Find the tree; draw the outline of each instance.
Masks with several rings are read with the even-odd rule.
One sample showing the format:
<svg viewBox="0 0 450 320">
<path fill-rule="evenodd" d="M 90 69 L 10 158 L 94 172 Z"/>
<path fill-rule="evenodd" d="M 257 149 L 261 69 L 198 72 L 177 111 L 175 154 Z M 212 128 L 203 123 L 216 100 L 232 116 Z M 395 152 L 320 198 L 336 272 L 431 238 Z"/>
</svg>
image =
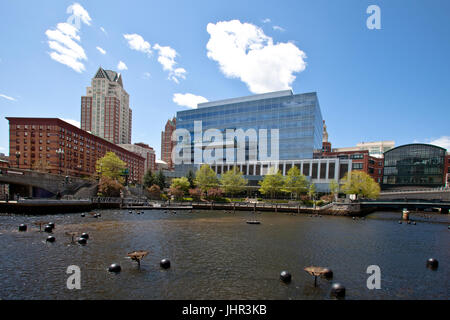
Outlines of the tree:
<svg viewBox="0 0 450 320">
<path fill-rule="evenodd" d="M 263 194 L 270 194 L 271 198 L 273 198 L 276 194 L 282 190 L 284 182 L 284 178 L 279 171 L 275 172 L 275 169 L 271 168 L 268 173 L 269 174 L 265 175 L 263 180 L 258 182 L 261 187 L 260 187 L 259 191 Z"/>
<path fill-rule="evenodd" d="M 181 191 L 183 191 L 183 193 L 187 193 L 189 189 L 190 185 L 190 184 L 187 178 L 186 177 L 182 177 L 180 178 L 176 178 L 172 179 L 171 188 L 180 188 Z"/>
<path fill-rule="evenodd" d="M 296 199 L 298 199 L 300 194 L 302 193 L 306 193 L 308 189 L 308 181 L 306 177 L 302 174 L 301 174 L 299 169 L 295 166 L 294 166 L 288 171 L 287 175 L 284 180 L 283 190 L 282 191 L 295 195 Z"/>
<path fill-rule="evenodd" d="M 316 188 L 314 183 L 311 183 L 308 190 L 308 195 L 313 202 L 313 205 L 315 209 L 315 204 L 316 204 L 315 202 Z"/>
<path fill-rule="evenodd" d="M 193 171 L 191 170 L 189 170 L 186 176 L 187 180 L 188 179 L 190 186 L 191 189 L 195 188 L 195 175 Z"/>
<path fill-rule="evenodd" d="M 337 197 L 339 193 L 339 187 L 340 189 L 339 183 L 335 180 L 334 179 L 330 181 L 329 186 L 330 192 L 336 201 L 337 201 Z"/>
<path fill-rule="evenodd" d="M 181 188 L 180 186 L 171 186 L 169 190 L 169 194 L 175 198 L 177 200 L 182 200 L 185 193 Z"/>
<path fill-rule="evenodd" d="M 189 193 L 191 197 L 192 197 L 194 201 L 199 201 L 203 195 L 203 193 L 200 188 L 196 188 L 192 189 L 189 189 Z"/>
<path fill-rule="evenodd" d="M 145 174 L 143 180 L 144 187 L 148 188 L 155 184 L 155 177 L 151 170 L 149 169 Z"/>
<path fill-rule="evenodd" d="M 222 197 L 223 193 L 222 189 L 218 188 L 212 188 L 208 190 L 208 198 L 212 200 L 217 199 Z"/>
<path fill-rule="evenodd" d="M 196 186 L 198 186 L 202 191 L 203 192 L 208 193 L 208 189 L 209 190 L 213 188 L 217 188 L 219 184 L 219 182 L 215 172 L 212 170 L 208 164 L 203 164 L 200 168 L 196 173 L 195 182 Z"/>
<path fill-rule="evenodd" d="M 220 184 L 225 193 L 227 193 L 233 195 L 237 194 L 243 191 L 248 182 L 243 176 L 243 175 L 238 168 L 234 167 L 230 170 L 229 170 L 221 175 Z"/>
<path fill-rule="evenodd" d="M 312 201 L 313 200 L 314 200 L 316 192 L 316 188 L 314 183 L 311 183 L 308 189 L 308 195 Z"/>
<path fill-rule="evenodd" d="M 123 188 L 123 185 L 116 180 L 106 176 L 105 176 L 100 179 L 98 188 L 99 194 L 100 196 L 107 197 L 118 197 L 120 196 L 120 192 Z"/>
<path fill-rule="evenodd" d="M 380 190 L 380 186 L 371 176 L 366 173 L 362 171 L 350 171 L 350 177 L 348 177 L 348 172 L 341 180 L 341 189 L 344 193 L 349 194 L 354 194 L 358 197 L 373 199 L 375 199 L 379 196 Z"/>
<path fill-rule="evenodd" d="M 96 171 L 100 177 L 107 177 L 120 182 L 122 184 L 124 180 L 122 176 L 124 171 L 126 168 L 126 163 L 119 158 L 114 152 L 107 152 L 104 157 L 97 160 L 96 165 Z"/>
<path fill-rule="evenodd" d="M 159 186 L 154 184 L 155 185 L 153 185 L 147 189 L 149 193 L 151 198 L 156 200 L 161 198 L 161 190 Z"/>
<path fill-rule="evenodd" d="M 165 177 L 162 171 L 163 170 L 159 170 L 157 174 L 155 175 L 154 180 L 154 184 L 158 185 L 162 191 L 165 187 Z"/>
</svg>

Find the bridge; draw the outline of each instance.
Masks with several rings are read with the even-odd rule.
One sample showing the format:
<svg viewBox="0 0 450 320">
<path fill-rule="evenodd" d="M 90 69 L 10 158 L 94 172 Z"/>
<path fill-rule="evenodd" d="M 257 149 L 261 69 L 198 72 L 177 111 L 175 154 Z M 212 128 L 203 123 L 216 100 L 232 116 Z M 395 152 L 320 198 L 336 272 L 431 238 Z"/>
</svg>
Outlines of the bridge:
<svg viewBox="0 0 450 320">
<path fill-rule="evenodd" d="M 450 187 L 441 187 L 439 188 L 416 189 L 410 190 L 387 190 L 380 193 L 379 200 L 429 200 L 450 201 Z"/>
<path fill-rule="evenodd" d="M 387 200 L 363 201 L 359 202 L 361 209 L 369 209 L 371 208 L 379 210 L 400 210 L 404 208 L 411 210 L 417 210 L 421 211 L 428 210 L 439 211 L 442 213 L 450 213 L 450 201 L 437 201 L 415 200 L 412 199 L 404 201 L 400 200 L 393 201 Z"/>
<path fill-rule="evenodd" d="M 10 197 L 16 194 L 27 197 L 32 197 L 42 195 L 49 197 L 58 193 L 62 195 L 69 194 L 73 194 L 81 188 L 91 186 L 95 182 L 77 177 L 59 175 L 46 173 L 23 169 L 9 168 L 1 169 L 0 178 L 0 184 L 10 184 Z"/>
</svg>

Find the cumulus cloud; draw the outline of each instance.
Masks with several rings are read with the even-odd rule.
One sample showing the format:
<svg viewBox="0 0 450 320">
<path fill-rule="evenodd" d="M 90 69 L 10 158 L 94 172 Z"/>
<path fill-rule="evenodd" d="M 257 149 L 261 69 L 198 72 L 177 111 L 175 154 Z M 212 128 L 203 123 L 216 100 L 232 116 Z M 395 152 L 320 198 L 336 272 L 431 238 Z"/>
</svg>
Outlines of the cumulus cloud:
<svg viewBox="0 0 450 320">
<path fill-rule="evenodd" d="M 220 69 L 225 76 L 231 78 L 237 78 L 244 82 L 252 93 L 261 93 L 280 90 L 290 89 L 292 83 L 295 79 L 294 73 L 302 72 L 306 67 L 306 54 L 294 44 L 290 42 L 284 43 L 275 43 L 271 37 L 265 35 L 262 29 L 250 23 L 242 23 L 238 20 L 233 20 L 207 24 L 207 32 L 211 35 L 207 45 L 207 57 L 219 63 Z"/>
<path fill-rule="evenodd" d="M 201 103 L 208 102 L 208 100 L 202 96 L 195 95 L 190 93 L 183 94 L 179 93 L 175 93 L 173 97 L 173 102 L 181 106 L 185 106 L 191 108 L 196 109 L 198 104 Z"/>
<path fill-rule="evenodd" d="M 0 98 L 1 97 L 8 100 L 13 101 L 17 101 L 15 98 L 8 96 L 4 94 L 0 94 Z"/>
<path fill-rule="evenodd" d="M 107 33 L 104 27 L 100 27 L 100 29 L 106 36 L 107 34 Z"/>
<path fill-rule="evenodd" d="M 80 122 L 72 119 L 66 119 L 62 118 L 61 120 L 65 121 L 66 122 L 79 128 L 80 128 Z"/>
<path fill-rule="evenodd" d="M 447 149 L 448 152 L 450 152 L 450 136 L 442 136 L 438 138 L 425 139 L 425 141 L 420 141 L 416 140 L 413 142 L 418 143 L 425 143 L 434 145 L 439 146 L 443 148 Z"/>
<path fill-rule="evenodd" d="M 264 23 L 270 23 L 271 21 L 271 19 L 270 18 L 266 18 L 261 21 Z"/>
<path fill-rule="evenodd" d="M 155 44 L 152 48 L 158 51 L 158 62 L 163 66 L 163 70 L 168 71 L 169 73 L 168 79 L 172 80 L 178 84 L 180 79 L 185 79 L 187 71 L 183 68 L 175 68 L 176 63 L 175 59 L 178 54 L 175 49 L 174 49 L 169 46 L 160 46 L 159 44 Z"/>
<path fill-rule="evenodd" d="M 77 3 L 75 3 L 67 8 L 67 13 L 72 14 L 68 19 L 67 22 L 58 23 L 55 29 L 48 29 L 45 33 L 48 39 L 48 45 L 52 51 L 49 54 L 52 59 L 71 68 L 75 71 L 80 73 L 84 71 L 85 67 L 82 61 L 88 59 L 82 46 L 79 44 L 81 40 L 78 34 L 82 22 L 88 25 L 91 23 L 91 19 L 87 11 L 82 6 Z"/>
<path fill-rule="evenodd" d="M 151 54 L 151 46 L 149 42 L 145 41 L 143 37 L 141 35 L 137 34 L 124 34 L 123 36 L 127 41 L 130 48 L 130 49 L 142 52 L 147 54 Z"/>
<path fill-rule="evenodd" d="M 123 70 L 128 70 L 128 68 L 126 64 L 122 61 L 119 61 L 118 66 L 117 64 L 117 69 L 122 71 Z"/>
<path fill-rule="evenodd" d="M 102 48 L 98 46 L 96 48 L 101 54 L 105 55 L 106 53 L 106 51 Z"/>
</svg>

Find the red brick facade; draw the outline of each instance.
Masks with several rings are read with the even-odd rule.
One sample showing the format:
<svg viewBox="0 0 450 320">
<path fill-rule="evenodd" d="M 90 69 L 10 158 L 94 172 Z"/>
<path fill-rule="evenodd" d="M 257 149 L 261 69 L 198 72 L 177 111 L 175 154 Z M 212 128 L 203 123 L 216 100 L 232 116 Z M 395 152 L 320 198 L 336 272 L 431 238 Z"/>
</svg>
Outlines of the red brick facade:
<svg viewBox="0 0 450 320">
<path fill-rule="evenodd" d="M 368 150 L 361 151 L 356 151 L 334 152 L 328 151 L 317 152 L 314 154 L 314 158 L 331 158 L 352 159 L 352 171 L 359 170 L 364 172 L 368 174 L 377 182 L 381 184 L 382 183 L 383 175 L 384 160 L 382 158 L 378 158 L 370 156 Z M 324 150 L 328 150 L 325 148 L 328 147 L 324 145 Z M 327 143 L 329 144 L 331 150 L 331 144 Z"/>
<path fill-rule="evenodd" d="M 165 130 L 161 133 L 161 160 L 162 160 L 168 164 L 168 168 L 169 170 L 173 170 L 174 169 L 174 165 L 172 161 L 172 150 L 175 146 L 175 142 L 173 141 L 172 140 L 172 134 L 176 129 L 176 119 L 175 116 L 172 120 L 168 120 L 165 126 Z"/>
<path fill-rule="evenodd" d="M 10 139 L 10 166 L 25 169 L 40 170 L 52 173 L 76 176 L 90 176 L 94 174 L 96 161 L 110 151 L 115 153 L 121 160 L 125 161 L 129 170 L 129 181 L 141 182 L 144 174 L 144 158 L 120 147 L 57 118 L 22 118 L 6 117 L 9 121 Z"/>
</svg>

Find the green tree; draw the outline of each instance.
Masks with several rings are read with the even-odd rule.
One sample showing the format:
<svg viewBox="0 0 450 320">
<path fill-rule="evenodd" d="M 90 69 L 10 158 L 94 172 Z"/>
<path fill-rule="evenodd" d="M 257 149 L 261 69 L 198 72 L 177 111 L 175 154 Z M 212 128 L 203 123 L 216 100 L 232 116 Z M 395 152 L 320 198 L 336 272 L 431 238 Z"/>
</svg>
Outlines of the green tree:
<svg viewBox="0 0 450 320">
<path fill-rule="evenodd" d="M 269 194 L 271 198 L 275 198 L 273 197 L 278 193 L 282 191 L 283 186 L 284 182 L 284 178 L 279 171 L 275 171 L 275 169 L 271 168 L 268 173 L 264 176 L 263 180 L 257 183 L 261 186 L 259 190 L 262 194 Z"/>
<path fill-rule="evenodd" d="M 341 189 L 344 193 L 349 194 L 355 194 L 359 198 L 365 198 L 374 199 L 378 198 L 380 191 L 380 186 L 371 176 L 366 173 L 362 171 L 350 171 L 350 178 L 347 173 L 341 180 Z"/>
<path fill-rule="evenodd" d="M 159 170 L 157 174 L 155 175 L 154 180 L 154 184 L 158 185 L 162 191 L 165 187 L 165 177 L 163 172 L 161 171 L 163 170 Z"/>
<path fill-rule="evenodd" d="M 187 178 L 186 177 L 182 177 L 180 178 L 176 178 L 172 179 L 171 186 L 171 188 L 178 188 L 184 192 L 185 193 L 187 193 L 190 187 L 190 184 Z"/>
<path fill-rule="evenodd" d="M 202 191 L 207 193 L 210 189 L 218 187 L 219 183 L 218 179 L 215 172 L 212 170 L 208 164 L 203 164 L 200 168 L 196 173 L 195 182 L 196 186 L 198 186 Z"/>
<path fill-rule="evenodd" d="M 195 175 L 193 171 L 191 170 L 189 170 L 186 176 L 186 177 L 188 180 L 190 184 L 190 188 L 192 189 L 195 188 Z"/>
<path fill-rule="evenodd" d="M 96 165 L 96 171 L 100 177 L 107 177 L 120 182 L 122 184 L 124 180 L 122 174 L 126 168 L 126 163 L 119 158 L 114 152 L 107 152 L 104 157 L 97 160 Z"/>
<path fill-rule="evenodd" d="M 334 179 L 330 181 L 329 186 L 330 191 L 336 202 L 340 187 L 338 182 Z"/>
<path fill-rule="evenodd" d="M 227 193 L 233 195 L 237 194 L 243 191 L 248 182 L 243 176 L 243 175 L 238 168 L 234 167 L 230 170 L 229 170 L 221 175 L 220 182 L 221 186 L 225 193 Z"/>
<path fill-rule="evenodd" d="M 308 189 L 308 181 L 306 177 L 302 174 L 301 175 L 300 171 L 297 166 L 293 166 L 288 172 L 287 175 L 284 180 L 284 183 L 282 191 L 295 195 L 295 198 L 298 199 L 301 193 L 306 193 Z"/>
<path fill-rule="evenodd" d="M 149 169 L 145 174 L 143 180 L 144 187 L 148 188 L 155 184 L 155 177 L 151 170 Z"/>
</svg>

